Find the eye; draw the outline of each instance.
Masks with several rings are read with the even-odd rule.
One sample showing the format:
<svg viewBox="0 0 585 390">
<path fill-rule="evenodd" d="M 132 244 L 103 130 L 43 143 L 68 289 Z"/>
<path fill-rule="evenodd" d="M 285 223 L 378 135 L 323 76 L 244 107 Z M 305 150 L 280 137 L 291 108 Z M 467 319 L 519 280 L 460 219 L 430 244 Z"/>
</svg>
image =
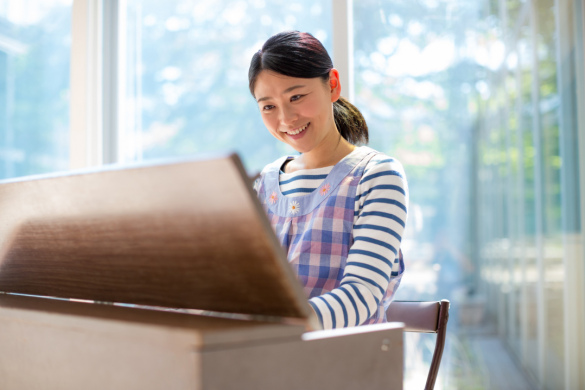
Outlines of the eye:
<svg viewBox="0 0 585 390">
<path fill-rule="evenodd" d="M 272 105 L 266 105 L 262 107 L 263 112 L 264 111 L 268 111 L 274 108 L 274 106 Z"/>
<path fill-rule="evenodd" d="M 298 100 L 304 96 L 306 95 L 293 95 L 290 99 L 291 102 L 297 101 Z"/>
</svg>

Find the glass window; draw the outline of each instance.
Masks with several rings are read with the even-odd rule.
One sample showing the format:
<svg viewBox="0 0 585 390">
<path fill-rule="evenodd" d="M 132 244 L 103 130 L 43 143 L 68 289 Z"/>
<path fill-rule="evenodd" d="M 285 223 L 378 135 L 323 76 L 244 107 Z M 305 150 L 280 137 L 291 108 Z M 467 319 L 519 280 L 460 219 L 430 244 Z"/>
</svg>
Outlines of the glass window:
<svg viewBox="0 0 585 390">
<path fill-rule="evenodd" d="M 506 184 L 497 194 L 511 200 L 505 214 L 491 207 L 483 214 L 482 221 L 497 226 L 508 226 L 495 235 L 483 230 L 480 261 L 483 281 L 489 288 L 492 313 L 503 326 L 498 328 L 532 378 L 543 388 L 563 388 L 565 384 L 566 337 L 566 333 L 564 306 L 576 299 L 567 294 L 567 265 L 572 262 L 571 240 L 577 225 L 566 226 L 578 209 L 574 184 L 577 162 L 569 147 L 576 122 L 574 86 L 576 74 L 582 74 L 582 63 L 572 64 L 573 58 L 567 54 L 575 51 L 570 17 L 560 19 L 567 27 L 557 25 L 559 19 L 550 17 L 552 11 L 569 16 L 572 2 L 562 3 L 546 0 L 537 2 L 507 1 L 491 6 L 484 22 L 501 28 L 483 31 L 483 40 L 497 39 L 505 46 L 505 66 L 497 67 L 491 75 L 491 89 L 502 92 L 482 97 L 481 121 L 485 126 L 479 140 L 481 146 L 480 171 L 497 169 L 497 182 Z M 497 187 L 492 176 L 480 177 L 480 197 L 482 203 L 494 205 L 492 188 Z M 505 148 L 499 142 L 503 133 L 509 137 Z M 498 162 L 504 162 L 498 166 L 490 155 L 499 155 Z M 559 80 L 565 80 L 567 85 L 559 86 Z M 564 86 L 565 92 L 562 97 L 559 88 Z M 499 126 L 503 114 L 505 126 Z M 579 43 L 582 36 L 575 36 Z"/>
<path fill-rule="evenodd" d="M 474 280 L 476 267 L 472 259 L 471 198 L 475 178 L 472 137 L 476 121 L 478 92 L 488 93 L 488 84 L 476 82 L 483 75 L 481 66 L 498 66 L 498 57 L 477 51 L 477 27 L 480 16 L 480 6 L 477 2 L 459 1 L 355 1 L 354 6 L 354 31 L 355 102 L 366 118 L 370 132 L 370 144 L 373 148 L 395 157 L 404 165 L 410 189 L 410 204 L 407 228 L 402 244 L 407 269 L 396 295 L 396 300 L 452 300 L 449 329 L 455 329 L 459 322 L 460 309 L 478 291 Z M 431 358 L 434 336 L 405 334 L 407 356 L 404 388 L 423 388 Z M 463 368 L 470 375 L 464 376 L 448 371 L 460 368 L 459 364 L 443 365 L 437 387 L 464 388 L 481 380 L 472 374 L 474 365 L 468 360 Z M 451 337 L 442 361 L 459 358 L 451 354 L 451 347 L 461 349 Z M 447 386 L 449 375 L 459 381 Z M 475 322 L 480 315 L 472 315 L 466 321 Z"/>
<path fill-rule="evenodd" d="M 17 0 L 5 0 L 0 3 L 0 179 L 67 169 L 69 165 L 69 71 L 71 39 L 71 12 L 72 0 L 34 0 L 25 2 Z"/>
<path fill-rule="evenodd" d="M 125 95 L 120 112 L 124 114 L 121 142 L 120 161 L 127 161 L 174 156 L 182 156 L 205 152 L 237 150 L 250 171 L 259 170 L 269 162 L 292 150 L 273 139 L 262 123 L 257 106 L 248 89 L 247 71 L 251 57 L 268 37 L 280 31 L 293 29 L 310 32 L 322 41 L 331 54 L 331 0 L 275 1 L 256 0 L 252 1 L 195 1 L 173 0 L 168 2 L 128 0 L 125 21 L 126 46 Z"/>
<path fill-rule="evenodd" d="M 462 1 L 448 2 L 425 1 L 421 3 L 365 1 L 354 3 L 356 105 L 361 109 L 368 122 L 371 135 L 370 146 L 397 158 L 405 165 L 411 194 L 409 224 L 410 236 L 406 237 L 403 244 L 410 268 L 398 293 L 402 298 L 423 299 L 433 297 L 452 298 L 457 289 L 465 288 L 472 267 L 469 257 L 469 196 L 471 188 L 471 161 L 469 152 L 474 118 L 473 106 L 476 74 L 474 65 L 469 56 L 478 13 L 477 4 Z M 428 283 L 420 283 L 424 273 Z"/>
</svg>

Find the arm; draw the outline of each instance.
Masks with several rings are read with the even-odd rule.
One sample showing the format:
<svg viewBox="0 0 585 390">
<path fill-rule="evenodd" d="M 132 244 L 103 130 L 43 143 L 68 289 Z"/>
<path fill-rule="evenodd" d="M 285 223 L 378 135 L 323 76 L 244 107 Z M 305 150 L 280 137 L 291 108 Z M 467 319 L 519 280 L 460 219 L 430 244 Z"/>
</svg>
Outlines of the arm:
<svg viewBox="0 0 585 390">
<path fill-rule="evenodd" d="M 321 320 L 325 329 L 358 325 L 362 324 L 374 314 L 387 291 L 394 292 L 397 287 L 403 272 L 403 265 L 398 259 L 398 253 L 405 226 L 408 202 L 408 192 L 405 176 L 401 165 L 395 160 L 385 157 L 370 162 L 360 182 L 356 196 L 356 217 L 353 233 L 354 241 L 350 249 L 344 273 L 340 286 L 330 292 L 311 299 L 309 302 Z"/>
</svg>

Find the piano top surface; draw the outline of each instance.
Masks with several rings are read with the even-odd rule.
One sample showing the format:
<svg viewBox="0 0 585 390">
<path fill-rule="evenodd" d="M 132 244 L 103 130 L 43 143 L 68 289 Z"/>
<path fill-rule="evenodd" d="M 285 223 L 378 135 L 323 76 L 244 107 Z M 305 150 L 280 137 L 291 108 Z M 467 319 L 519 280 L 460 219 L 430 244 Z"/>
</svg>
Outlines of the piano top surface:
<svg viewBox="0 0 585 390">
<path fill-rule="evenodd" d="M 119 169 L 108 168 L 93 172 L 81 172 L 0 183 L 0 291 L 26 294 L 233 313 L 307 319 L 311 313 L 306 297 L 281 248 L 257 199 L 239 159 L 234 155 L 222 157 Z"/>
</svg>

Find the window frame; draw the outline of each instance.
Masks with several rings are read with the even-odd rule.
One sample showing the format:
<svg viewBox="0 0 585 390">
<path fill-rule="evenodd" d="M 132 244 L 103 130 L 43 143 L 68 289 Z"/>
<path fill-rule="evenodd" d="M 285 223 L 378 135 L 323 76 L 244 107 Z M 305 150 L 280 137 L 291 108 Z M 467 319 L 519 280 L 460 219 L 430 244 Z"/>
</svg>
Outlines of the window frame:
<svg viewBox="0 0 585 390">
<path fill-rule="evenodd" d="M 103 147 L 103 126 L 102 107 L 103 89 L 102 49 L 103 44 L 102 31 L 103 9 L 101 0 L 73 0 L 72 13 L 70 96 L 70 169 L 77 169 L 98 166 L 103 163 L 102 153 Z"/>
<path fill-rule="evenodd" d="M 569 260 L 572 262 L 566 265 L 566 270 L 573 270 L 564 274 L 573 276 L 567 285 L 565 292 L 567 297 L 572 297 L 566 302 L 565 313 L 565 332 L 566 336 L 565 343 L 565 388 L 585 388 L 585 372 L 581 369 L 585 364 L 585 311 L 585 177 L 585 113 L 581 110 L 576 110 L 575 129 L 578 145 L 577 156 L 579 187 L 580 195 L 576 202 L 580 205 L 580 233 L 576 234 L 576 245 L 572 245 Z M 573 31 L 567 32 L 574 37 L 574 62 L 576 69 L 585 69 L 585 7 L 582 1 L 573 1 Z M 585 103 L 585 76 L 582 71 L 576 71 L 576 102 L 575 107 L 582 107 Z M 562 4 L 572 0 L 556 0 Z M 557 12 L 559 20 L 564 16 Z"/>
</svg>

